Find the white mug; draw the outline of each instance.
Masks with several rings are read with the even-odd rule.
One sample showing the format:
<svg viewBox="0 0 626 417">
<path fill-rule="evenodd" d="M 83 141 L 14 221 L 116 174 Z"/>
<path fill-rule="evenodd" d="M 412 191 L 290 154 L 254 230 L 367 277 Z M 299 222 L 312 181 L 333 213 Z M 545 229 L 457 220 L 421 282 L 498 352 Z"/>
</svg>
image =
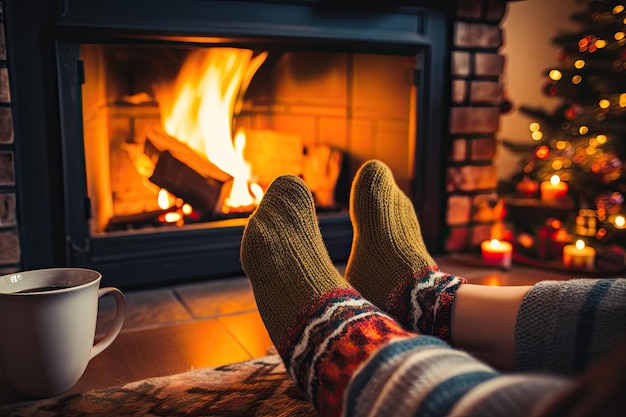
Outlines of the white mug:
<svg viewBox="0 0 626 417">
<path fill-rule="evenodd" d="M 78 268 L 52 268 L 20 272 L 0 277 L 0 365 L 8 382 L 20 393 L 33 397 L 47 397 L 66 391 L 75 385 L 83 374 L 90 360 L 107 348 L 117 337 L 123 325 L 126 308 L 125 297 L 119 289 L 111 287 L 100 288 L 101 274 L 94 270 Z M 104 337 L 94 345 L 99 298 L 107 294 L 112 295 L 116 301 L 116 313 L 114 321 Z"/>
</svg>

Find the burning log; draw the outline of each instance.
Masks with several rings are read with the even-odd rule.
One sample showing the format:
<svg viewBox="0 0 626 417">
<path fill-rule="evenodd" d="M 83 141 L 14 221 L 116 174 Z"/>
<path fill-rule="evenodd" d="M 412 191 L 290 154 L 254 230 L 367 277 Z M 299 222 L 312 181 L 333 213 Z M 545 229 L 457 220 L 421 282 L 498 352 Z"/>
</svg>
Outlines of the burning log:
<svg viewBox="0 0 626 417">
<path fill-rule="evenodd" d="M 194 209 L 206 213 L 210 213 L 221 207 L 221 202 L 232 184 L 232 177 L 220 169 L 214 164 L 181 142 L 163 132 L 154 129 L 148 132 L 144 148 L 144 153 L 155 162 L 155 168 L 149 179 L 153 183 L 175 195 L 191 205 Z"/>
</svg>

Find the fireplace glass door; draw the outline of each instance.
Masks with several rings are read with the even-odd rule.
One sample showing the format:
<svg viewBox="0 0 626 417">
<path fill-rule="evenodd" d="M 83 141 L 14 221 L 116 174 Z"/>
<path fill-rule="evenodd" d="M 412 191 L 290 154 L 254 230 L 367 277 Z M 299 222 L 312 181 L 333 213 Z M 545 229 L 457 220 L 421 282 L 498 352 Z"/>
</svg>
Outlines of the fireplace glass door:
<svg viewBox="0 0 626 417">
<path fill-rule="evenodd" d="M 83 75 L 81 106 L 88 194 L 91 209 L 90 236 L 99 236 L 113 232 L 148 233 L 202 225 L 206 227 L 228 220 L 245 218 L 254 210 L 270 183 L 279 175 L 290 174 L 302 177 L 313 193 L 319 213 L 342 213 L 347 209 L 349 185 L 358 165 L 371 158 L 381 159 L 391 167 L 399 183 L 409 195 L 414 174 L 417 116 L 416 55 L 278 50 L 239 46 L 161 44 L 157 45 L 81 44 L 79 54 Z"/>
</svg>

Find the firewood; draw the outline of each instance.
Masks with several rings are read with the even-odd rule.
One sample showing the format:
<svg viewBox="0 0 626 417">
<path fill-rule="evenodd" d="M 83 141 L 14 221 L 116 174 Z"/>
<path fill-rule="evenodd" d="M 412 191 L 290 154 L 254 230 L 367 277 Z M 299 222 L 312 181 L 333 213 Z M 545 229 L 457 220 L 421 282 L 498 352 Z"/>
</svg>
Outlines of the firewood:
<svg viewBox="0 0 626 417">
<path fill-rule="evenodd" d="M 213 212 L 219 200 L 223 182 L 213 177 L 206 177 L 200 174 L 186 163 L 179 160 L 172 155 L 168 149 L 160 153 L 153 173 L 149 180 L 155 184 L 167 190 L 171 193 L 187 202 L 195 209 L 202 212 Z"/>
<path fill-rule="evenodd" d="M 146 136 L 147 136 L 143 151 L 147 155 L 156 163 L 159 159 L 160 153 L 167 150 L 174 158 L 180 161 L 184 161 L 185 165 L 198 174 L 206 178 L 211 178 L 223 183 L 232 179 L 232 176 L 223 171 L 213 163 L 205 156 L 201 155 L 188 146 L 184 143 L 161 130 L 155 127 L 147 131 Z"/>
</svg>

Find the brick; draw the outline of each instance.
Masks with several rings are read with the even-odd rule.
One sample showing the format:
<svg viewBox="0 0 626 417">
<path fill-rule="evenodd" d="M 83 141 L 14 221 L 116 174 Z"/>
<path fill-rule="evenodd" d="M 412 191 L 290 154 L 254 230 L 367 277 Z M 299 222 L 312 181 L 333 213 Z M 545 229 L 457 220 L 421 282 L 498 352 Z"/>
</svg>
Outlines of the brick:
<svg viewBox="0 0 626 417">
<path fill-rule="evenodd" d="M 13 143 L 14 137 L 13 125 L 12 114 L 11 108 L 7 107 L 2 107 L 0 110 L 0 144 L 9 144 Z"/>
<path fill-rule="evenodd" d="M 470 84 L 470 103 L 475 104 L 487 104 L 498 105 L 502 98 L 502 87 L 500 83 L 496 81 L 472 81 Z"/>
<path fill-rule="evenodd" d="M 470 221 L 470 216 L 472 205 L 471 199 L 469 196 L 459 195 L 452 195 L 448 199 L 447 225 L 451 226 L 468 224 Z"/>
<path fill-rule="evenodd" d="M 18 263 L 20 260 L 20 244 L 18 231 L 17 229 L 1 230 L 0 233 L 0 264 L 5 264 Z"/>
<path fill-rule="evenodd" d="M 495 167 L 491 165 L 487 166 L 473 166 L 469 165 L 461 167 L 451 167 L 447 169 L 447 173 L 446 188 L 448 192 L 467 192 L 484 190 L 495 189 L 497 185 L 497 173 Z"/>
<path fill-rule="evenodd" d="M 503 18 L 506 12 L 507 8 L 507 0 L 488 0 L 487 4 L 488 4 L 486 17 L 487 21 L 499 23 Z"/>
<path fill-rule="evenodd" d="M 475 57 L 474 72 L 475 76 L 499 76 L 502 74 L 504 67 L 504 58 L 502 55 L 485 53 L 476 53 Z"/>
<path fill-rule="evenodd" d="M 460 48 L 498 48 L 502 46 L 503 40 L 502 30 L 497 26 L 486 24 L 459 22 L 454 23 L 454 46 Z"/>
<path fill-rule="evenodd" d="M 451 74 L 458 76 L 466 76 L 470 75 L 471 68 L 470 67 L 470 61 L 471 55 L 469 52 L 457 51 L 453 51 L 451 55 Z"/>
<path fill-rule="evenodd" d="M 458 162 L 467 161 L 467 139 L 460 138 L 453 141 L 450 153 L 449 160 L 451 161 Z"/>
<path fill-rule="evenodd" d="M 457 0 L 456 13 L 457 18 L 475 19 L 479 19 L 482 14 L 482 8 L 483 0 Z"/>
<path fill-rule="evenodd" d="M 15 193 L 0 193 L 0 226 L 15 225 L 17 221 L 16 202 L 16 198 Z"/>
<path fill-rule="evenodd" d="M 9 151 L 2 151 L 0 154 L 0 185 L 14 185 L 15 181 L 15 177 L 14 158 L 13 152 Z"/>
<path fill-rule="evenodd" d="M 499 119 L 500 115 L 498 107 L 453 107 L 450 111 L 450 133 L 455 134 L 480 133 L 492 133 L 497 131 L 499 127 Z"/>
<path fill-rule="evenodd" d="M 462 104 L 466 101 L 467 97 L 467 82 L 463 80 L 452 80 L 452 101 L 457 104 Z"/>
<path fill-rule="evenodd" d="M 495 157 L 496 149 L 496 140 L 493 138 L 479 138 L 471 140 L 471 160 L 474 161 L 490 160 Z"/>
<path fill-rule="evenodd" d="M 492 225 L 485 224 L 477 225 L 471 228 L 471 233 L 470 245 L 473 247 L 479 246 L 481 242 L 482 242 L 491 238 L 491 233 Z"/>
</svg>

